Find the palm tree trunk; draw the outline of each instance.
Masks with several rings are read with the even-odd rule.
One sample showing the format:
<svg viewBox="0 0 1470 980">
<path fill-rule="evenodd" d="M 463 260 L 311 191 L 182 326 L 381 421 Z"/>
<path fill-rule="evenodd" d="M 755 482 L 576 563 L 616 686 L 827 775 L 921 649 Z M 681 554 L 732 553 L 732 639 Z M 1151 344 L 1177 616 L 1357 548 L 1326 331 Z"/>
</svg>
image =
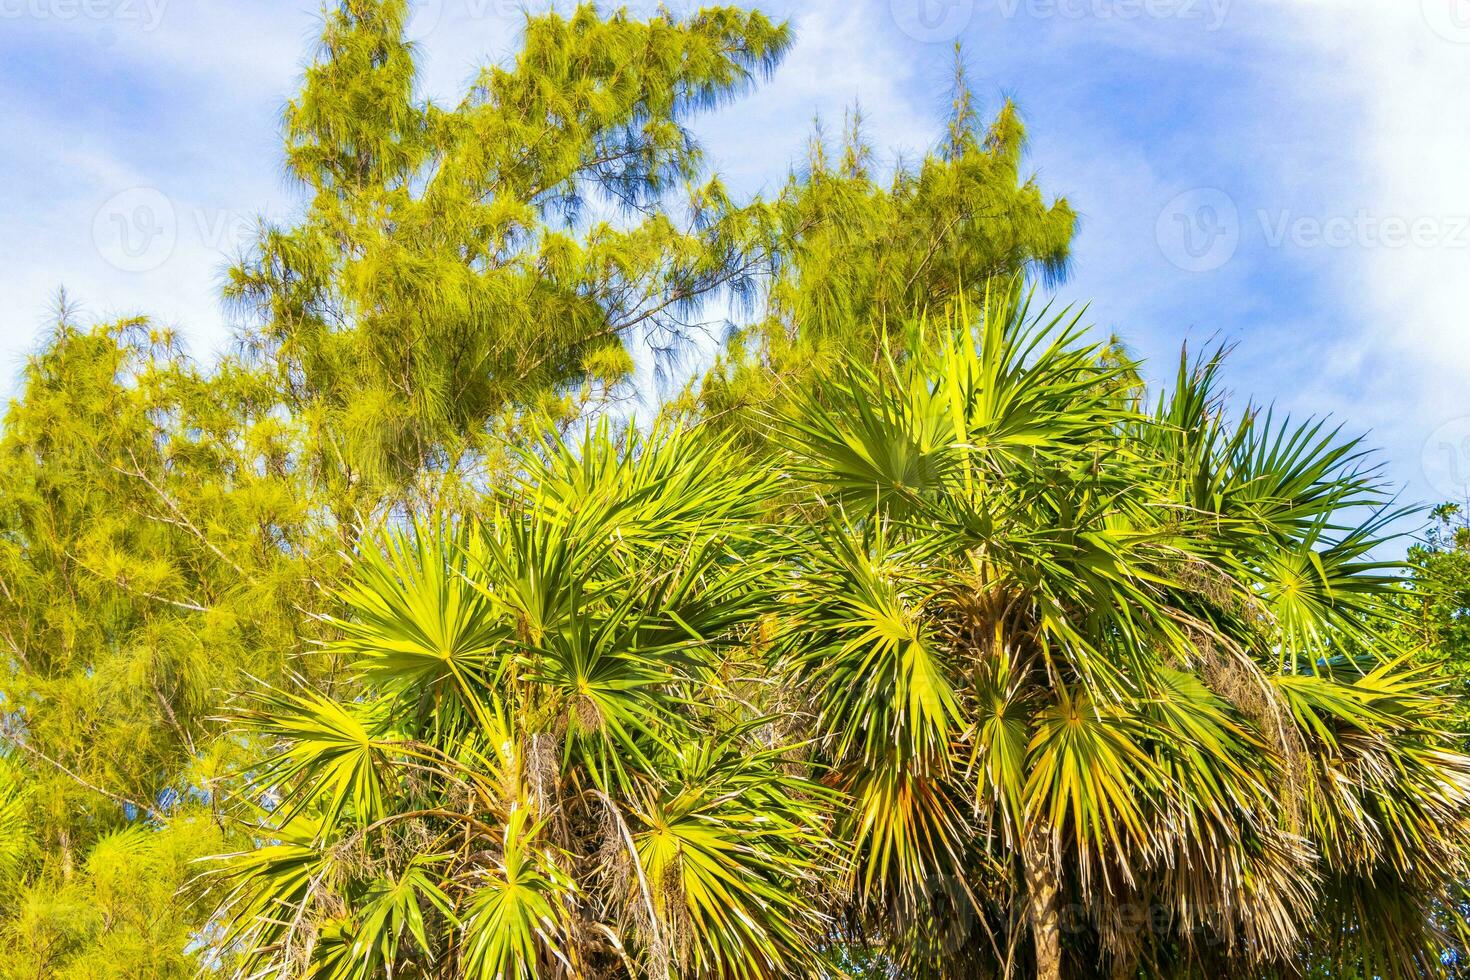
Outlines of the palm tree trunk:
<svg viewBox="0 0 1470 980">
<path fill-rule="evenodd" d="M 1022 846 L 1022 860 L 1028 919 L 1033 942 L 1037 980 L 1061 980 L 1061 947 L 1058 876 L 1050 857 L 1048 842 L 1050 835 L 1046 826 L 1034 829 L 1027 837 Z"/>
</svg>

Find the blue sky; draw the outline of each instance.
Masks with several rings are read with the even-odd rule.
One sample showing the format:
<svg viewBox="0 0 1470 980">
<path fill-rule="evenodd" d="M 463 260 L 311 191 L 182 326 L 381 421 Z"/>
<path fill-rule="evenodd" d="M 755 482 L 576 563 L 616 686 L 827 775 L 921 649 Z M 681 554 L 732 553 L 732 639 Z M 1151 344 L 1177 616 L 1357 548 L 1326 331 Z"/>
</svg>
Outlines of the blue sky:
<svg viewBox="0 0 1470 980">
<path fill-rule="evenodd" d="M 761 6 L 794 24 L 799 41 L 774 80 L 734 106 L 697 122 L 712 162 L 738 190 L 775 189 L 800 153 L 814 115 L 839 128 L 845 108 L 861 103 L 869 136 L 885 154 L 920 151 L 935 140 L 946 104 L 952 44 L 958 39 L 987 109 L 1009 96 L 1022 107 L 1031 135 L 1029 163 L 1048 193 L 1065 195 L 1083 216 L 1072 277 L 1056 291 L 1063 301 L 1090 304 L 1089 320 L 1124 337 L 1158 377 L 1170 372 L 1182 342 L 1236 344 L 1227 377 L 1237 401 L 1270 402 L 1299 415 L 1328 413 L 1384 450 L 1388 475 L 1411 503 L 1465 495 L 1470 462 L 1470 175 L 1470 0 L 785 0 Z M 227 345 L 231 326 L 217 299 L 222 267 L 260 214 L 284 216 L 298 203 L 281 175 L 278 122 L 320 21 L 315 0 L 0 0 L 0 358 L 0 390 L 9 393 L 62 285 L 93 319 L 140 312 L 177 327 L 202 359 Z M 478 65 L 513 52 L 522 6 L 510 0 L 427 0 L 415 17 L 426 94 L 453 101 Z"/>
</svg>

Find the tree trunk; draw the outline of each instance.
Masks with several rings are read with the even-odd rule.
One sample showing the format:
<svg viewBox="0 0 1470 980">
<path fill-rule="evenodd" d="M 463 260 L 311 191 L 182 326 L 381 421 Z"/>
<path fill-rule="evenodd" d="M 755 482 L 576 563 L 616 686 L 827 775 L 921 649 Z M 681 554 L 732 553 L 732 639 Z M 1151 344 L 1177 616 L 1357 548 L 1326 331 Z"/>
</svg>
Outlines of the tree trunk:
<svg viewBox="0 0 1470 980">
<path fill-rule="evenodd" d="M 1022 859 L 1028 920 L 1033 942 L 1037 980 L 1061 980 L 1061 941 L 1059 911 L 1059 887 L 1057 873 L 1052 861 L 1049 846 L 1049 829 L 1043 826 L 1034 829 L 1027 837 L 1022 848 Z"/>
</svg>

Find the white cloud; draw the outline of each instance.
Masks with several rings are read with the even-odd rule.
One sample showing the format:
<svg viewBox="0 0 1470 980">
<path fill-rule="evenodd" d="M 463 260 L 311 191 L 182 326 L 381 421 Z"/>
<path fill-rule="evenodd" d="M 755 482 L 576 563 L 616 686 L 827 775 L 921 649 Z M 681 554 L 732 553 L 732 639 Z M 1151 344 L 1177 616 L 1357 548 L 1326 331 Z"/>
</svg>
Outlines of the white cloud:
<svg viewBox="0 0 1470 980">
<path fill-rule="evenodd" d="M 1331 204 L 1336 214 L 1367 218 L 1374 237 L 1347 251 L 1333 280 L 1354 320 L 1356 338 L 1370 355 L 1358 365 L 1363 389 L 1351 393 L 1377 420 L 1395 449 L 1397 474 L 1410 481 L 1410 495 L 1432 501 L 1465 490 L 1464 479 L 1470 472 L 1470 446 L 1459 441 L 1446 456 L 1443 430 L 1470 415 L 1470 170 L 1470 123 L 1463 108 L 1465 93 L 1470 92 L 1470 4 L 1460 0 L 1295 0 L 1294 16 L 1302 35 L 1340 68 L 1334 82 L 1362 111 L 1354 126 L 1339 135 L 1348 180 Z"/>
</svg>

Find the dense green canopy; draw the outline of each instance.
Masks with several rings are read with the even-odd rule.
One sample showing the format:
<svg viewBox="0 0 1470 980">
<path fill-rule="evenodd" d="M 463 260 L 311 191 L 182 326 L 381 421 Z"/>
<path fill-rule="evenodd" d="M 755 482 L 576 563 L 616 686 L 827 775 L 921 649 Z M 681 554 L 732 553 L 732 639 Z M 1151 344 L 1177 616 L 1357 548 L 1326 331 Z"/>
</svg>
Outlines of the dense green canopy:
<svg viewBox="0 0 1470 980">
<path fill-rule="evenodd" d="M 298 215 L 262 229 L 224 287 L 242 322 L 234 354 L 206 366 L 146 319 L 87 325 L 65 303 L 29 364 L 0 437 L 0 976 L 324 976 L 925 976 L 1434 975 L 1462 920 L 1470 762 L 1453 750 L 1465 703 L 1445 672 L 1459 665 L 1463 543 L 1438 538 L 1412 591 L 1401 590 L 1380 487 L 1356 442 L 1250 410 L 1227 419 L 1214 358 L 1184 362 L 1168 391 L 1145 395 L 1136 364 L 1068 317 L 1027 307 L 1027 286 L 1064 275 L 1076 217 L 1023 173 L 1024 128 L 1010 104 L 983 125 L 958 69 L 947 128 L 931 153 L 887 167 L 873 159 L 856 112 L 835 148 L 820 138 L 771 198 L 738 199 L 708 167 L 690 125 L 774 72 L 793 45 L 790 28 L 734 7 L 646 17 L 592 8 L 528 18 L 515 60 L 483 70 L 456 106 L 420 97 L 406 0 L 332 0 L 301 91 L 284 112 L 286 168 L 304 194 Z M 643 351 L 689 379 L 651 425 L 618 425 Z M 712 366 L 687 357 L 712 330 L 726 339 Z"/>
<path fill-rule="evenodd" d="M 1085 339 L 1072 319 L 1030 309 L 1002 290 L 969 320 L 913 331 L 909 357 L 861 368 L 771 422 L 777 455 L 761 463 L 711 427 L 614 439 L 604 426 L 579 442 L 528 449 L 517 481 L 474 521 L 425 524 L 362 552 L 333 647 L 352 667 L 351 697 L 271 694 L 244 702 L 240 730 L 275 746 L 255 778 L 280 793 L 258 815 L 272 846 L 229 857 L 220 873 L 238 943 L 266 975 L 303 961 L 335 978 L 398 972 L 455 976 L 821 976 L 855 963 L 878 976 L 997 976 L 1277 976 L 1303 966 L 1360 976 L 1433 975 L 1455 936 L 1443 927 L 1470 873 L 1470 764 L 1443 733 L 1453 706 L 1397 637 L 1396 581 L 1378 560 L 1381 495 L 1352 443 L 1323 428 L 1253 416 L 1225 422 L 1212 359 L 1182 366 L 1174 388 L 1148 408 L 1131 365 Z"/>
</svg>

